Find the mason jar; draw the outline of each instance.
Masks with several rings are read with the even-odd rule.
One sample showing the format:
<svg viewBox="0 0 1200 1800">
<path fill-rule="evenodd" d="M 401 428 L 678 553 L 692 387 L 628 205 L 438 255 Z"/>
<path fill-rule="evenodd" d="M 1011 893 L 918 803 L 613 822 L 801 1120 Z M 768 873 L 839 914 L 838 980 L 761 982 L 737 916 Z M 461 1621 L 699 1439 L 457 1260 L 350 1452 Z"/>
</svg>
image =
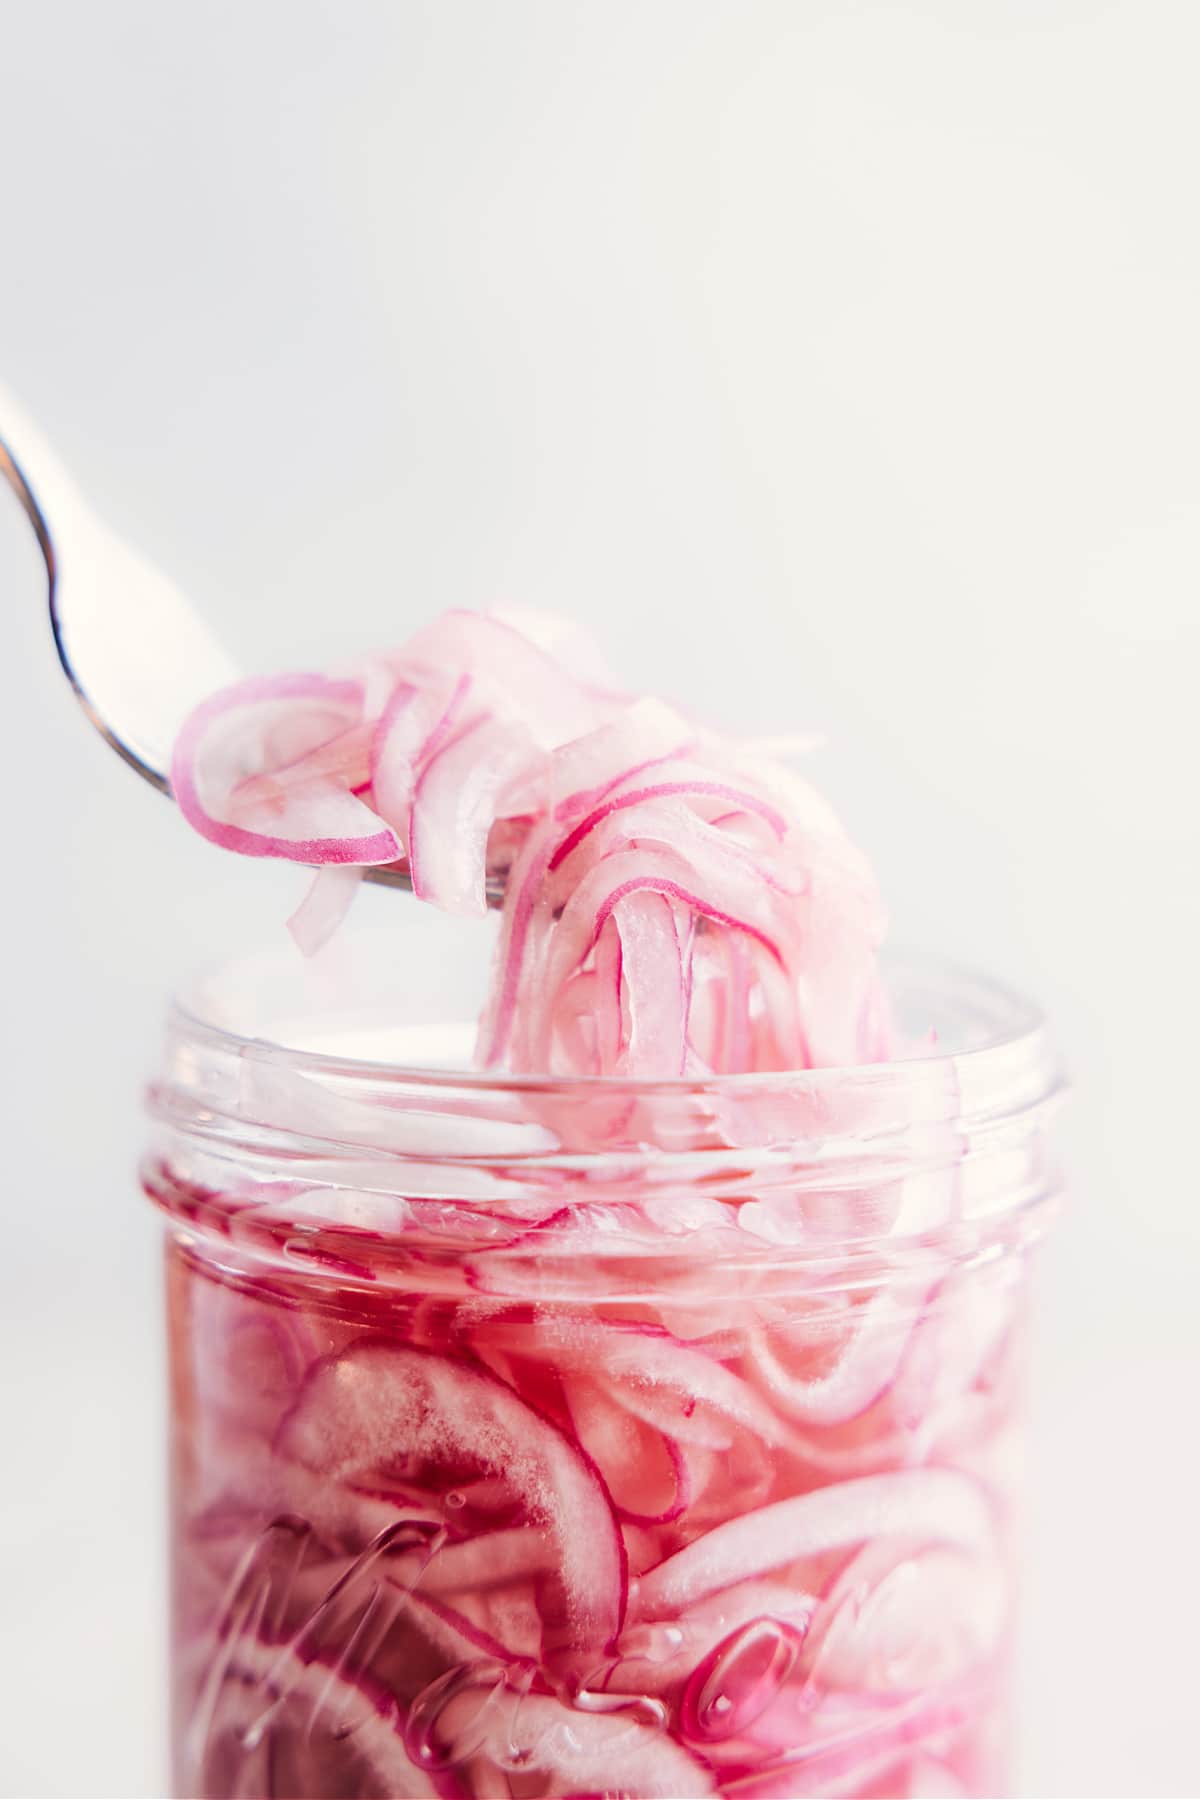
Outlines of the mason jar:
<svg viewBox="0 0 1200 1800">
<path fill-rule="evenodd" d="M 170 1356 L 174 1755 L 176 1792 L 195 1796 L 608 1796 L 995 1795 L 1004 1791 L 1017 1551 L 1023 1349 L 1029 1261 L 1059 1186 L 1047 1131 L 1061 1077 L 1037 1012 L 989 981 L 920 958 L 895 962 L 888 984 L 906 1056 L 885 1066 L 655 1082 L 516 1078 L 470 1070 L 470 1026 L 445 1015 L 448 964 L 399 931 L 342 947 L 332 970 L 282 954 L 249 960 L 201 983 L 173 1008 L 149 1105 L 152 1127 L 143 1184 L 164 1215 Z"/>
</svg>

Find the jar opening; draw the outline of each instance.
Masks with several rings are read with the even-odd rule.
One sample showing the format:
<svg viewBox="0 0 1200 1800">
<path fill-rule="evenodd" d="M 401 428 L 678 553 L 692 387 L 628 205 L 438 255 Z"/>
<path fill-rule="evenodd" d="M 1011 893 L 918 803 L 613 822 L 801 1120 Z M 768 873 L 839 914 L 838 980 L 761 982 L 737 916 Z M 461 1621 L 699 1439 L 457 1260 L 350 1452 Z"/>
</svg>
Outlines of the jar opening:
<svg viewBox="0 0 1200 1800">
<path fill-rule="evenodd" d="M 922 1081 L 935 1066 L 952 1067 L 965 1094 L 1001 1108 L 1017 1099 L 1011 1088 L 1018 1064 L 1025 1070 L 1021 1098 L 1031 1103 L 1054 1096 L 1062 1076 L 1042 1012 L 1026 998 L 973 970 L 924 953 L 889 951 L 881 959 L 902 1053 L 885 1063 L 646 1081 L 613 1076 L 514 1075 L 473 1066 L 476 1025 L 472 1010 L 486 984 L 486 934 L 477 925 L 438 916 L 421 918 L 420 929 L 343 931 L 330 949 L 311 961 L 280 942 L 199 976 L 180 993 L 172 1009 L 172 1029 L 245 1056 L 284 1060 L 300 1072 L 335 1072 L 347 1082 L 403 1081 L 511 1091 L 555 1089 L 566 1091 L 740 1089 L 803 1086 L 831 1091 L 855 1082 Z"/>
<path fill-rule="evenodd" d="M 350 1263 L 355 1240 L 398 1242 L 432 1232 L 448 1256 L 464 1239 L 501 1245 L 533 1230 L 538 1257 L 571 1253 L 569 1236 L 546 1222 L 589 1219 L 590 1242 L 606 1255 L 649 1233 L 656 1254 L 697 1256 L 710 1232 L 714 1253 L 826 1255 L 839 1247 L 968 1236 L 974 1249 L 995 1223 L 1037 1213 L 1056 1186 L 1044 1125 L 1063 1080 L 1044 1022 L 1031 1006 L 985 978 L 926 957 L 893 956 L 888 981 L 900 1029 L 916 1047 L 905 1061 L 845 1068 L 648 1082 L 595 1077 L 513 1077 L 455 1065 L 472 1041 L 465 1008 L 447 1022 L 446 995 L 479 993 L 469 966 L 431 951 L 424 933 L 354 936 L 331 958 L 308 964 L 284 947 L 237 963 L 199 982 L 170 1016 L 164 1066 L 148 1095 L 157 1130 L 146 1181 L 154 1197 L 176 1216 L 197 1204 L 264 1219 L 274 1210 L 288 1233 L 335 1233 L 334 1256 Z"/>
</svg>

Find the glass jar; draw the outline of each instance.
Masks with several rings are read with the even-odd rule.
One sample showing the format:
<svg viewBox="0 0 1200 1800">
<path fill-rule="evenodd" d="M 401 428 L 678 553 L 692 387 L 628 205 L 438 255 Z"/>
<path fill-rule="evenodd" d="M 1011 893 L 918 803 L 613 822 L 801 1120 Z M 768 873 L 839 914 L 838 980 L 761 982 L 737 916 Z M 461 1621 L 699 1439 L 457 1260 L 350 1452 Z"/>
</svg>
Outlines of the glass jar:
<svg viewBox="0 0 1200 1800">
<path fill-rule="evenodd" d="M 1020 1369 L 1028 1262 L 1058 1187 L 1045 1127 L 1061 1080 L 1040 1019 L 1012 995 L 958 971 L 910 960 L 890 972 L 897 1019 L 919 1049 L 905 1061 L 847 1070 L 650 1083 L 499 1078 L 454 1067 L 470 1036 L 436 1014 L 441 974 L 388 940 L 387 962 L 348 950 L 335 978 L 282 956 L 235 968 L 174 1009 L 150 1106 L 154 1127 L 144 1186 L 165 1214 L 170 1349 L 175 1786 L 206 1796 L 994 1795 L 1004 1790 L 1020 1435 Z"/>
</svg>

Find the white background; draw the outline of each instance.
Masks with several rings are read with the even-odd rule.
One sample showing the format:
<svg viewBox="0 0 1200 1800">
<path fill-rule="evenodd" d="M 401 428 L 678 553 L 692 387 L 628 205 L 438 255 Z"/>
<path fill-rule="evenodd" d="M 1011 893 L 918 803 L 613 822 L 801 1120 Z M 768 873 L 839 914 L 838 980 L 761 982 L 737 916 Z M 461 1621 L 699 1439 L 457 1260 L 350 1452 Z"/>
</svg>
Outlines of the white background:
<svg viewBox="0 0 1200 1800">
<path fill-rule="evenodd" d="M 141 0 L 0 0 L 0 367 L 108 517 L 178 577 L 248 666 L 291 665 L 393 639 L 444 605 L 514 601 L 577 612 L 631 675 L 734 723 L 829 732 L 816 771 L 882 869 L 898 936 L 979 960 L 1039 994 L 1056 1019 L 1078 1082 L 1066 1128 L 1076 1199 L 1043 1268 L 1023 1721 L 1023 1788 L 1038 1795 L 1196 1795 L 1198 1250 L 1196 1171 L 1197 595 L 1200 590 L 1200 10 L 1191 4 L 646 0 L 247 0 L 186 8 Z M 192 963 L 272 927 L 300 891 L 296 871 L 241 867 L 201 843 L 106 753 L 70 704 L 47 643 L 36 557 L 13 505 L 1 505 L 5 1211 L 0 1277 L 0 1787 L 10 1795 L 148 1795 L 163 1791 L 159 1318 L 155 1228 L 134 1187 L 140 1097 L 166 992 Z"/>
</svg>

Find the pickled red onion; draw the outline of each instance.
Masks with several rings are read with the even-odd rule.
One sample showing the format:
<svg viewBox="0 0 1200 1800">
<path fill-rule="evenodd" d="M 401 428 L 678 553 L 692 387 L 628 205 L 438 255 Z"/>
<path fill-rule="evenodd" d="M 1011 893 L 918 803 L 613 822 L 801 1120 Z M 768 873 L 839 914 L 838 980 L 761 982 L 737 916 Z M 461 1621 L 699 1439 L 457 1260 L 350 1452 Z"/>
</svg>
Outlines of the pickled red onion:
<svg viewBox="0 0 1200 1800">
<path fill-rule="evenodd" d="M 726 1522 L 666 1560 L 642 1579 L 636 1597 L 637 1616 L 650 1619 L 672 1615 L 714 1591 L 779 1568 L 884 1536 L 919 1540 L 974 1552 L 988 1550 L 993 1540 L 992 1520 L 979 1487 L 966 1476 L 948 1469 L 924 1468 L 863 1477 L 780 1501 Z"/>
<path fill-rule="evenodd" d="M 242 683 L 207 702 L 184 725 L 172 764 L 172 785 L 187 820 L 215 843 L 248 854 L 354 866 L 407 859 L 416 895 L 450 912 L 482 914 L 489 875 L 506 881 L 504 919 L 478 1048 L 484 1064 L 534 1072 L 666 1078 L 881 1058 L 888 1049 L 875 958 L 884 919 L 871 873 L 827 806 L 801 778 L 754 747 L 694 726 L 657 701 L 624 696 L 567 668 L 512 624 L 492 615 L 449 613 L 351 679 L 302 675 Z M 294 932 L 305 950 L 316 948 L 338 917 L 328 884 L 300 910 Z"/>
<path fill-rule="evenodd" d="M 390 862 L 401 853 L 396 835 L 353 791 L 361 773 L 358 756 L 339 769 L 326 753 L 360 721 L 363 684 L 303 674 L 242 682 L 207 700 L 189 716 L 177 740 L 171 766 L 171 788 L 185 818 L 198 832 L 220 846 L 250 856 L 276 857 L 314 864 L 336 863 L 366 866 Z"/>
<path fill-rule="evenodd" d="M 306 1467 L 318 1466 L 345 1479 L 361 1479 L 403 1447 L 406 1454 L 460 1464 L 469 1459 L 481 1469 L 505 1477 L 528 1522 L 554 1533 L 557 1566 L 561 1572 L 570 1627 L 586 1642 L 615 1638 L 626 1603 L 622 1546 L 606 1493 L 585 1453 L 499 1381 L 479 1369 L 416 1349 L 367 1341 L 326 1362 L 314 1364 L 278 1437 L 281 1452 Z"/>
</svg>

